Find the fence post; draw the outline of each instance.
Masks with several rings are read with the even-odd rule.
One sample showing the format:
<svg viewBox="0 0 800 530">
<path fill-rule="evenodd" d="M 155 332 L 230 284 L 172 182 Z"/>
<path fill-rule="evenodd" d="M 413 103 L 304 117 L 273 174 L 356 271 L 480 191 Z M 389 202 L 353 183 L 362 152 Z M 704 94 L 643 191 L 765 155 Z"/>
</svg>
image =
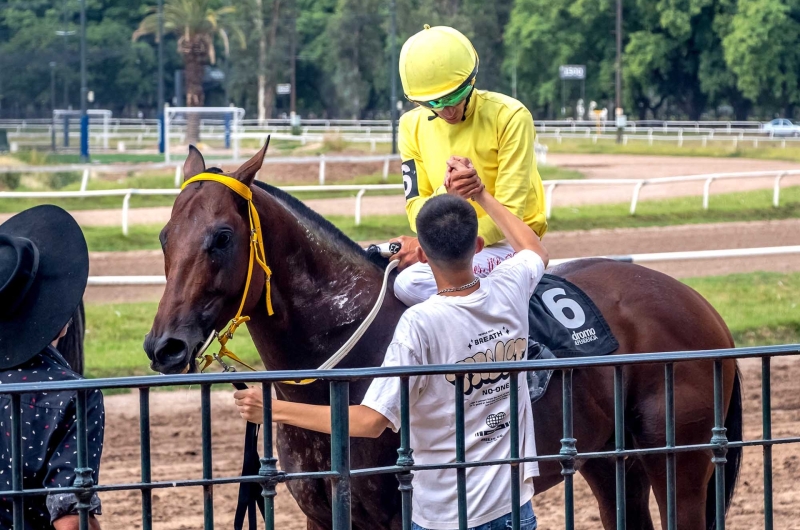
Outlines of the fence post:
<svg viewBox="0 0 800 530">
<path fill-rule="evenodd" d="M 122 208 L 122 231 L 123 235 L 127 237 L 129 232 L 128 225 L 128 215 L 130 199 L 132 194 L 132 190 L 129 190 L 127 194 L 124 196 Z"/>
<path fill-rule="evenodd" d="M 574 502 L 573 479 L 576 471 L 574 466 L 577 453 L 576 440 L 573 436 L 573 405 L 572 369 L 563 369 L 562 374 L 562 412 L 563 436 L 561 440 L 561 448 L 559 453 L 561 457 L 562 474 L 564 478 L 565 492 L 565 530 L 574 530 Z"/>
<path fill-rule="evenodd" d="M 771 440 L 772 436 L 771 421 L 771 382 L 770 371 L 771 357 L 762 357 L 762 385 L 762 440 Z M 764 525 L 764 530 L 773 530 L 773 504 L 772 481 L 772 445 L 766 444 L 763 447 L 764 499 L 764 516 L 765 520 Z"/>
<path fill-rule="evenodd" d="M 356 198 L 355 211 L 355 226 L 360 226 L 361 222 L 361 213 L 362 199 L 366 191 L 367 190 L 362 188 L 357 194 Z"/>
<path fill-rule="evenodd" d="M 180 187 L 182 178 L 182 169 L 180 165 L 176 165 L 175 171 L 174 184 L 176 188 Z"/>
<path fill-rule="evenodd" d="M 324 185 L 325 183 L 325 175 L 326 165 L 325 156 L 323 153 L 321 156 L 320 154 L 319 173 L 319 185 Z"/>
<path fill-rule="evenodd" d="M 556 188 L 558 182 L 553 182 L 548 185 L 546 192 L 546 198 L 545 211 L 546 219 L 550 218 L 552 214 L 553 195 L 555 187 Z"/>
<path fill-rule="evenodd" d="M 635 186 L 633 191 L 632 196 L 630 207 L 630 214 L 631 216 L 635 215 L 641 188 L 646 184 L 646 180 L 642 180 L 637 182 Z"/>
<path fill-rule="evenodd" d="M 23 459 L 21 427 L 21 395 L 16 393 L 11 395 L 11 441 L 12 489 L 17 492 L 22 491 L 23 487 Z M 16 495 L 13 499 L 13 530 L 24 530 L 24 498 Z"/>
<path fill-rule="evenodd" d="M 412 526 L 412 516 L 413 474 L 407 469 L 414 465 L 413 450 L 410 446 L 410 426 L 409 403 L 409 377 L 401 377 L 401 427 L 400 431 L 401 441 L 401 446 L 398 450 L 398 459 L 396 465 L 405 469 L 405 471 L 397 474 L 402 502 L 402 518 L 401 525 L 402 530 L 411 530 Z"/>
<path fill-rule="evenodd" d="M 624 416 L 625 412 L 624 401 L 624 380 L 623 367 L 619 365 L 614 367 L 614 390 L 615 418 L 615 450 L 619 452 L 625 450 L 625 437 Z M 625 456 L 617 456 L 615 460 L 616 482 L 616 526 L 617 530 L 626 530 L 626 513 Z"/>
<path fill-rule="evenodd" d="M 682 147 L 683 143 L 683 128 L 681 128 L 679 129 L 678 138 L 678 147 Z"/>
<path fill-rule="evenodd" d="M 456 374 L 454 383 L 455 389 L 455 411 L 456 433 L 456 463 L 466 463 L 465 448 L 464 404 L 464 374 Z M 466 469 L 462 467 L 456 468 L 457 478 L 457 490 L 458 512 L 459 530 L 467 530 L 467 509 L 466 486 Z"/>
<path fill-rule="evenodd" d="M 509 378 L 510 384 L 509 388 L 510 408 L 510 456 L 511 460 L 520 458 L 519 451 L 519 429 L 518 406 L 519 373 L 511 373 Z M 510 465 L 511 484 L 512 530 L 520 530 L 520 466 L 519 462 L 512 462 Z"/>
<path fill-rule="evenodd" d="M 80 188 L 80 192 L 85 192 L 87 188 L 90 174 L 89 168 L 85 168 L 83 172 L 82 177 Z"/>
<path fill-rule="evenodd" d="M 774 182 L 773 199 L 773 207 L 779 207 L 780 189 L 780 184 L 781 180 L 785 174 L 785 172 L 780 172 L 782 173 L 778 174 Z"/>
<path fill-rule="evenodd" d="M 332 471 L 338 473 L 337 477 L 333 479 L 332 496 L 332 504 L 333 530 L 351 530 L 351 496 L 349 414 L 349 381 L 331 381 L 330 386 L 331 418 L 331 455 Z"/>
<path fill-rule="evenodd" d="M 263 451 L 264 455 L 260 460 L 259 476 L 266 478 L 262 485 L 262 496 L 264 500 L 264 518 L 266 530 L 274 530 L 275 526 L 274 515 L 274 500 L 276 496 L 276 486 L 282 474 L 277 469 L 277 460 L 274 456 L 273 449 L 272 414 L 272 383 L 266 382 L 262 384 L 262 399 L 263 407 L 262 411 L 263 427 Z"/>
<path fill-rule="evenodd" d="M 151 481 L 151 453 L 150 438 L 149 397 L 150 388 L 146 387 L 139 388 L 140 406 L 140 435 L 141 477 L 143 485 L 148 485 Z M 142 501 L 142 530 L 152 530 L 152 491 L 148 488 L 141 489 Z"/>
<path fill-rule="evenodd" d="M 201 427 L 202 461 L 202 478 L 209 481 L 212 477 L 212 451 L 211 428 L 211 401 L 210 394 L 211 386 L 208 384 L 201 384 Z M 204 517 L 204 530 L 214 530 L 213 499 L 213 485 L 203 485 L 204 499 L 204 503 L 203 507 Z"/>
<path fill-rule="evenodd" d="M 714 416 L 715 422 L 710 443 L 714 446 L 712 450 L 713 456 L 711 460 L 715 466 L 714 479 L 715 477 L 716 525 L 715 530 L 725 530 L 725 467 L 728 441 L 724 425 L 723 406 L 723 369 L 721 360 L 714 360 Z"/>
<path fill-rule="evenodd" d="M 704 182 L 703 199 L 703 209 L 708 211 L 709 206 L 709 202 L 710 188 L 711 184 L 714 180 L 714 177 L 710 177 Z"/>
<path fill-rule="evenodd" d="M 87 390 L 78 390 L 76 402 L 77 452 L 77 467 L 75 471 L 74 487 L 84 489 L 76 494 L 78 501 L 76 507 L 79 513 L 79 530 L 89 530 L 89 513 L 90 503 L 93 493 L 94 482 L 92 469 L 88 467 L 87 416 Z"/>
<path fill-rule="evenodd" d="M 674 398 L 674 365 L 668 362 L 665 366 L 665 398 L 666 450 L 674 449 L 675 445 L 675 421 Z M 676 456 L 674 452 L 667 452 L 666 457 L 667 506 L 667 530 L 676 530 L 677 526 L 676 505 Z"/>
<path fill-rule="evenodd" d="M 389 170 L 390 162 L 390 158 L 388 155 L 384 160 L 382 178 L 385 183 L 388 179 Z"/>
</svg>

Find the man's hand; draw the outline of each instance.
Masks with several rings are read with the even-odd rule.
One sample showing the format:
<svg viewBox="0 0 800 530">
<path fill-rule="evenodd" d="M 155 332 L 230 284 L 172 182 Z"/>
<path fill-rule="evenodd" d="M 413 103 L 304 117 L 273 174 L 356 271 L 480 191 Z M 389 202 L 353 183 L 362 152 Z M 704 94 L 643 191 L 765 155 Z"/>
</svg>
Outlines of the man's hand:
<svg viewBox="0 0 800 530">
<path fill-rule="evenodd" d="M 401 250 L 389 259 L 394 260 L 400 260 L 398 267 L 400 271 L 418 262 L 416 251 L 416 249 L 420 246 L 417 238 L 408 236 L 400 236 L 400 237 L 390 240 L 390 242 L 397 242 L 401 244 Z"/>
<path fill-rule="evenodd" d="M 447 172 L 445 178 L 445 186 L 448 193 L 467 199 L 471 199 L 483 190 L 484 186 L 472 163 L 468 158 L 455 156 L 451 156 L 447 163 Z"/>
<path fill-rule="evenodd" d="M 263 423 L 263 411 L 262 390 L 260 386 L 254 386 L 243 390 L 239 390 L 235 392 L 233 396 L 239 413 L 242 418 L 249 422 L 259 424 Z"/>
</svg>

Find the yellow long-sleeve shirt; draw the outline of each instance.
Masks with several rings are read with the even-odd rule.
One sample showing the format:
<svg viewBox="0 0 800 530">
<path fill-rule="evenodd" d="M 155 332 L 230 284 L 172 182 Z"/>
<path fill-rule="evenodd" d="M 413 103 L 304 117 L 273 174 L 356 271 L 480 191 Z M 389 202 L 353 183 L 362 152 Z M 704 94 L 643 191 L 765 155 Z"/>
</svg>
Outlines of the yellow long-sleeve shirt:
<svg viewBox="0 0 800 530">
<path fill-rule="evenodd" d="M 441 119 L 428 120 L 433 115 L 429 110 L 419 107 L 403 115 L 399 125 L 399 147 L 403 163 L 403 176 L 406 198 L 406 209 L 412 230 L 416 231 L 416 218 L 424 203 L 432 196 L 446 193 L 444 182 L 448 158 L 453 155 L 469 158 L 489 193 L 542 237 L 547 229 L 542 181 L 537 169 L 534 150 L 535 131 L 531 114 L 522 103 L 508 96 L 488 91 L 474 90 L 467 108 L 466 119 L 454 126 Z M 502 232 L 479 205 L 470 200 L 478 215 L 479 234 L 488 246 L 504 239 Z"/>
</svg>

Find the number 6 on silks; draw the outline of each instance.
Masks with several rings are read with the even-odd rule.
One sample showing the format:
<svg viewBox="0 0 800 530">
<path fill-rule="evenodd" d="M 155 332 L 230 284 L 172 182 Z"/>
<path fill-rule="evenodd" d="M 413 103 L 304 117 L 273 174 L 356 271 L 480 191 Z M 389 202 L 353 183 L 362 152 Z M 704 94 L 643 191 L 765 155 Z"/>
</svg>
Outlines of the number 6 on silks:
<svg viewBox="0 0 800 530">
<path fill-rule="evenodd" d="M 586 317 L 584 311 L 578 303 L 572 299 L 565 297 L 566 294 L 563 288 L 553 288 L 543 293 L 542 298 L 548 311 L 565 327 L 569 329 L 574 329 L 582 327 L 586 321 Z M 571 317 L 564 311 L 568 309 L 572 313 Z M 565 296 L 557 301 L 556 296 Z"/>
</svg>

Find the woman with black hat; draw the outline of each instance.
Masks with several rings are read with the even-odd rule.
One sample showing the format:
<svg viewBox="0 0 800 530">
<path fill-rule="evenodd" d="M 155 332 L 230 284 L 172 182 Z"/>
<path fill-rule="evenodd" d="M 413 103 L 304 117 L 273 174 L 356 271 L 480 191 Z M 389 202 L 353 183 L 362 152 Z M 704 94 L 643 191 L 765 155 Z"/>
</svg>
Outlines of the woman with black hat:
<svg viewBox="0 0 800 530">
<path fill-rule="evenodd" d="M 0 225 L 0 430 L 9 435 L 0 436 L 0 528 L 12 528 L 13 518 L 13 501 L 2 498 L 2 491 L 11 491 L 11 397 L 2 393 L 2 385 L 9 383 L 45 383 L 49 381 L 80 379 L 56 349 L 55 344 L 66 332 L 71 318 L 82 299 L 88 278 L 88 251 L 81 229 L 69 214 L 57 206 L 43 205 L 24 211 Z M 58 492 L 58 488 L 70 487 L 74 484 L 77 458 L 76 392 L 33 391 L 21 395 L 21 416 L 24 490 L 44 488 L 54 489 L 48 496 L 24 496 L 23 516 L 25 529 L 73 530 L 78 528 L 77 496 Z M 102 392 L 94 391 L 87 395 L 89 467 L 96 485 L 103 444 L 104 412 Z M 95 493 L 90 502 L 90 529 L 100 530 L 95 514 L 100 514 L 100 500 Z"/>
</svg>

